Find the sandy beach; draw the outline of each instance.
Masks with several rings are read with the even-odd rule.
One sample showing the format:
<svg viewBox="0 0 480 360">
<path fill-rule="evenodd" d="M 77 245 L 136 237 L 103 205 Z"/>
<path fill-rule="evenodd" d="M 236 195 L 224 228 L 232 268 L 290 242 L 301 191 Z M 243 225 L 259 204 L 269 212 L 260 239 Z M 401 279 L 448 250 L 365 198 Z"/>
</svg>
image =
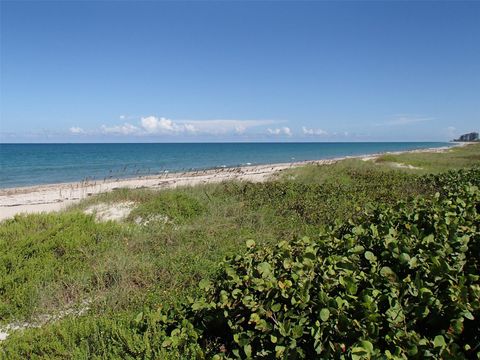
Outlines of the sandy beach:
<svg viewBox="0 0 480 360">
<path fill-rule="evenodd" d="M 274 164 L 204 170 L 180 173 L 165 173 L 143 177 L 113 180 L 51 184 L 25 187 L 0 189 L 0 221 L 14 216 L 21 213 L 33 213 L 59 211 L 88 197 L 97 194 L 114 190 L 120 188 L 137 188 L 160 189 L 173 188 L 179 186 L 193 186 L 199 184 L 213 183 L 231 180 L 258 182 L 264 181 L 270 178 L 275 174 L 289 168 L 303 166 L 309 164 L 316 164 L 320 165 L 331 164 L 349 158 L 359 158 L 366 161 L 373 160 L 383 154 L 370 154 L 368 155 L 346 157 L 324 160 L 319 160 Z M 441 152 L 448 151 L 451 147 L 434 148 L 399 152 L 389 152 L 384 154 L 397 154 L 408 152 Z M 465 144 L 459 143 L 454 146 L 461 146 Z"/>
</svg>

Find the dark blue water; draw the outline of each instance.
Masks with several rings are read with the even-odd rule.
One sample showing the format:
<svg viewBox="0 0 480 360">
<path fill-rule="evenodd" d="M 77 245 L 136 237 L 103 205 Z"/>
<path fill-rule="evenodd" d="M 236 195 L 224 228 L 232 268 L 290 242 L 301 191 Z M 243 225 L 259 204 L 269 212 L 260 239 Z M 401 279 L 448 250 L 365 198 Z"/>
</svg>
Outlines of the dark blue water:
<svg viewBox="0 0 480 360">
<path fill-rule="evenodd" d="M 446 146 L 449 144 L 428 142 L 406 143 L 394 143 L 201 143 L 121 144 L 0 144 L 0 188 L 24 186 L 40 184 L 79 181 L 87 179 L 121 178 L 160 173 L 166 171 L 172 172 L 220 167 L 230 167 L 242 165 L 290 162 L 296 161 L 335 158 L 335 157 Z"/>
</svg>

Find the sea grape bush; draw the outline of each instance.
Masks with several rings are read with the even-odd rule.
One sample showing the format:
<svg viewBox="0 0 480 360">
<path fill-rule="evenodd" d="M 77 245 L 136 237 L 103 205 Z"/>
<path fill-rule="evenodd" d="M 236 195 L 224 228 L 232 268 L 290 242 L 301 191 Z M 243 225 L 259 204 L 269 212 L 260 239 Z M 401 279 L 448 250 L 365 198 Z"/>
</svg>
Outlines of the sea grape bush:
<svg viewBox="0 0 480 360">
<path fill-rule="evenodd" d="M 216 282 L 201 281 L 203 294 L 183 310 L 185 318 L 198 332 L 199 344 L 203 344 L 207 357 L 226 358 L 336 358 L 366 359 L 370 358 L 401 359 L 413 358 L 452 359 L 478 357 L 480 348 L 480 289 L 480 214 L 480 190 L 472 182 L 478 182 L 480 171 L 476 169 L 437 176 L 436 181 L 443 190 L 431 200 L 419 199 L 411 207 L 402 202 L 391 208 L 379 207 L 367 211 L 361 220 L 322 231 L 316 239 L 304 238 L 289 242 L 281 241 L 275 247 L 257 248 L 254 241 L 247 242 L 248 252 L 223 261 Z M 162 344 L 168 349 L 176 335 L 172 333 Z"/>
</svg>

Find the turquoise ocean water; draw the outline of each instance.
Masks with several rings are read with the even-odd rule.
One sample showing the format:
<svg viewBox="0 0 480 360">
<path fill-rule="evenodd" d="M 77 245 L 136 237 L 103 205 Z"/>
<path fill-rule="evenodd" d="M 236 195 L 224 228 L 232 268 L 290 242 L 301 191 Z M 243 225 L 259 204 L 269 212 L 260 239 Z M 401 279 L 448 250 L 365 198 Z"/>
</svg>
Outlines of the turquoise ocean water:
<svg viewBox="0 0 480 360">
<path fill-rule="evenodd" d="M 336 158 L 337 157 L 426 148 L 448 146 L 448 143 L 438 142 L 355 143 L 158 143 L 100 144 L 0 144 L 0 188 L 4 188 L 53 183 L 80 181 L 87 178 L 91 180 L 102 180 L 106 178 L 122 178 L 161 173 L 165 171 L 176 172 L 199 169 L 288 162 L 307 160 Z"/>
</svg>

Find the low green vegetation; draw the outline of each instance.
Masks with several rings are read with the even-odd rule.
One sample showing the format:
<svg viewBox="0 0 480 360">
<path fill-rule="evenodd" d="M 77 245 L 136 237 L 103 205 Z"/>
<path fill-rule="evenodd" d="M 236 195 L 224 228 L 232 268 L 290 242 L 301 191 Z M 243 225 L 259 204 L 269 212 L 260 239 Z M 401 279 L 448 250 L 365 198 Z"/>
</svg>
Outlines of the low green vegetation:
<svg viewBox="0 0 480 360">
<path fill-rule="evenodd" d="M 135 208 L 131 213 L 129 217 L 130 220 L 140 218 L 146 220 L 146 221 L 151 220 L 152 214 L 162 214 L 162 219 L 156 219 L 165 222 L 172 221 L 175 223 L 184 223 L 202 214 L 206 210 L 206 206 L 202 204 L 201 200 L 182 192 L 164 192 L 152 197 Z"/>
<path fill-rule="evenodd" d="M 471 145 L 460 147 L 455 147 L 446 152 L 438 153 L 407 153 L 396 155 L 384 155 L 376 160 L 376 164 L 382 164 L 386 166 L 391 166 L 392 163 L 410 165 L 418 169 L 409 169 L 414 171 L 417 173 L 438 173 L 447 170 L 459 169 L 477 164 L 480 162 L 480 144 L 469 144 Z"/>
<path fill-rule="evenodd" d="M 129 263 L 119 261 L 116 246 L 124 243 L 123 235 L 127 235 L 128 230 L 112 222 L 104 223 L 95 223 L 91 217 L 84 215 L 68 213 L 37 216 L 21 216 L 6 222 L 0 229 L 0 272 L 2 276 L 0 283 L 0 312 L 2 320 L 27 319 L 36 313 L 66 305 L 73 300 L 89 297 L 91 292 L 101 292 L 114 286 L 120 288 L 124 285 L 124 278 L 135 274 L 135 267 L 142 265 L 132 256 Z"/>
<path fill-rule="evenodd" d="M 479 167 L 442 173 L 451 168 L 466 168 L 480 164 L 479 146 L 470 146 L 442 154 L 413 154 L 415 160 L 402 158 L 374 161 L 350 160 L 327 166 L 310 166 L 286 171 L 274 181 L 258 184 L 231 182 L 165 191 L 119 189 L 90 199 L 64 213 L 22 216 L 3 222 L 0 226 L 0 329 L 8 324 L 25 321 L 41 327 L 13 331 L 6 341 L 0 342 L 0 358 L 108 358 L 303 358 L 468 358 L 479 352 L 478 324 L 480 291 L 479 278 Z M 134 203 L 132 213 L 122 222 L 98 222 L 93 215 L 84 215 L 83 210 L 96 203 Z M 440 175 L 423 175 L 427 170 L 392 168 L 389 162 L 418 165 L 423 156 L 423 168 Z M 63 318 L 43 324 L 41 318 L 67 309 L 78 309 Z"/>
</svg>

